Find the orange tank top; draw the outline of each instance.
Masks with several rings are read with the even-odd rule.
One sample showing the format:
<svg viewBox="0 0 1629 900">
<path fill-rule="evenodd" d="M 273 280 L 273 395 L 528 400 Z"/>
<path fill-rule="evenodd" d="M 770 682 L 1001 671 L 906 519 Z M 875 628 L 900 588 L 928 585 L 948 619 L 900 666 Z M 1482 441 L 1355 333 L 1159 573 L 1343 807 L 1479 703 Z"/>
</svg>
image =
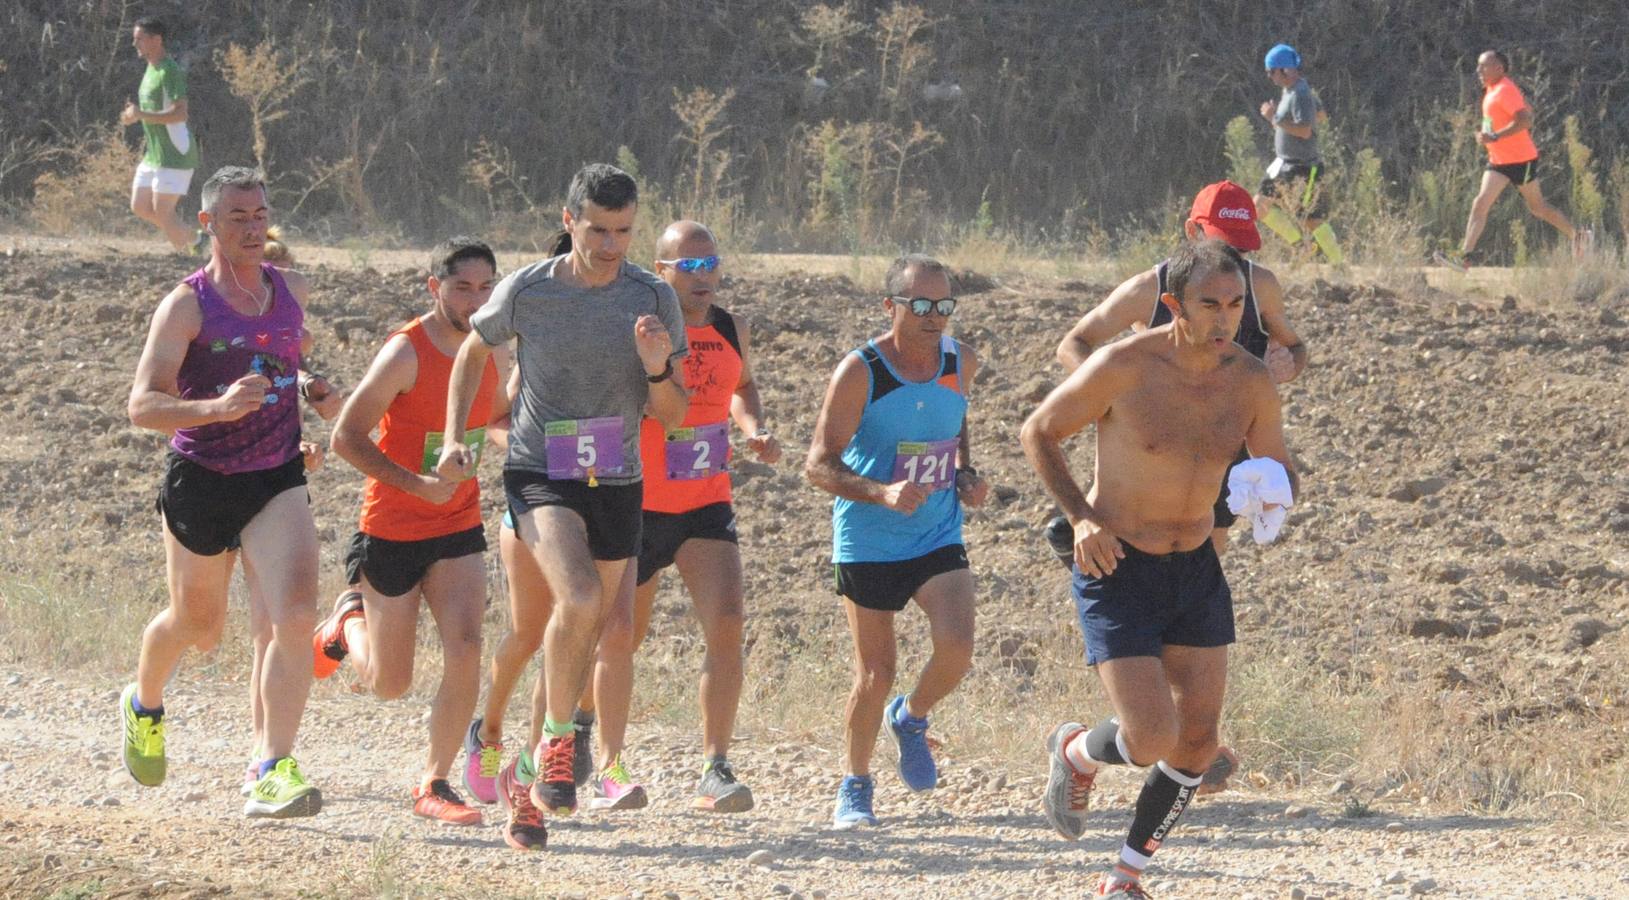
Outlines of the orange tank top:
<svg viewBox="0 0 1629 900">
<path fill-rule="evenodd" d="M 685 385 L 691 397 L 682 427 L 666 434 L 659 421 L 649 416 L 642 421 L 641 451 L 644 474 L 644 510 L 676 514 L 732 499 L 727 463 L 731 452 L 728 439 L 731 401 L 740 381 L 743 363 L 734 319 L 724 310 L 714 306 L 707 325 L 686 327 L 690 354 L 683 361 Z"/>
<path fill-rule="evenodd" d="M 424 474 L 432 472 L 439 456 L 453 358 L 438 350 L 425 330 L 422 319 L 416 319 L 391 334 L 406 335 L 417 356 L 417 374 L 413 387 L 393 401 L 378 425 L 380 450 L 392 461 L 413 472 Z M 437 505 L 369 477 L 365 485 L 359 528 L 363 533 L 386 540 L 411 541 L 439 537 L 482 526 L 478 479 L 472 478 L 460 484 L 449 503 Z M 466 443 L 476 448 L 477 462 L 485 446 L 485 426 L 489 418 L 498 381 L 495 363 L 488 359 L 466 425 Z"/>
</svg>

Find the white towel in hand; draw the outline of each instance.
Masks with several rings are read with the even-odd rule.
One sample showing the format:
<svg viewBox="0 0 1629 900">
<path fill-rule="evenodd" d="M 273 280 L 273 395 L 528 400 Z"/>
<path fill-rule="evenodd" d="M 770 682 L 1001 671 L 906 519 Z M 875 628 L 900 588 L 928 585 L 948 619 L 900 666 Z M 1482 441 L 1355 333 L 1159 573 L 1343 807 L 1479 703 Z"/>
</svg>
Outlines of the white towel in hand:
<svg viewBox="0 0 1629 900">
<path fill-rule="evenodd" d="M 1233 467 L 1228 476 L 1228 507 L 1234 514 L 1248 517 L 1252 522 L 1254 540 L 1259 544 L 1267 544 L 1275 540 L 1293 502 L 1293 496 L 1287 472 L 1283 465 L 1274 459 L 1264 457 L 1247 460 Z M 1278 504 L 1269 509 L 1268 504 Z"/>
</svg>

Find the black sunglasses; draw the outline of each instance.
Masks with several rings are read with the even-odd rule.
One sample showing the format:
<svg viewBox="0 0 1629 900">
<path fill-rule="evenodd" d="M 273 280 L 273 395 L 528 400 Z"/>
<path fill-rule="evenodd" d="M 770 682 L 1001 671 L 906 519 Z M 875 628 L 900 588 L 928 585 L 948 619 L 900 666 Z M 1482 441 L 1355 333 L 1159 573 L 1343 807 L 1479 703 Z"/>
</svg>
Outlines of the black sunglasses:
<svg viewBox="0 0 1629 900">
<path fill-rule="evenodd" d="M 918 317 L 926 317 L 932 312 L 944 317 L 951 317 L 957 305 L 957 300 L 953 296 L 937 300 L 932 300 L 924 297 L 908 298 L 900 296 L 892 296 L 888 299 L 907 305 L 911 312 Z"/>
</svg>

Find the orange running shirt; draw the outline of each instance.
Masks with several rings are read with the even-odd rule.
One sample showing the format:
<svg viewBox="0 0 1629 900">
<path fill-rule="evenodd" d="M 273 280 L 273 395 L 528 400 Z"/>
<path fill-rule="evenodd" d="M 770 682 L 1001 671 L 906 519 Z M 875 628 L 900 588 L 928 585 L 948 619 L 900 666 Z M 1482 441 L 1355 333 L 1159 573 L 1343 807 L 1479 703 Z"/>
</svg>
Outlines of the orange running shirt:
<svg viewBox="0 0 1629 900">
<path fill-rule="evenodd" d="M 1497 82 L 1486 90 L 1482 103 L 1483 131 L 1498 131 L 1508 127 L 1514 122 L 1518 112 L 1527 107 L 1523 95 L 1513 81 L 1506 77 Z M 1538 151 L 1532 139 L 1530 129 L 1525 129 L 1485 145 L 1492 165 L 1505 165 L 1529 162 L 1538 157 Z"/>
<path fill-rule="evenodd" d="M 734 320 L 724 309 L 712 307 L 708 325 L 686 327 L 690 352 L 683 362 L 686 389 L 691 393 L 683 428 L 667 435 L 657 419 L 644 417 L 640 442 L 644 477 L 644 510 L 678 514 L 712 504 L 732 501 L 730 474 L 719 464 L 729 459 L 728 433 L 731 401 L 740 381 L 743 364 Z M 670 472 L 688 469 L 692 466 L 715 473 L 701 478 L 687 479 L 670 477 Z M 710 444 L 693 429 L 710 426 L 715 436 Z"/>
<path fill-rule="evenodd" d="M 406 335 L 417 356 L 417 374 L 413 387 L 392 402 L 379 424 L 379 447 L 390 460 L 413 472 L 428 474 L 433 470 L 440 451 L 453 358 L 436 348 L 419 318 L 391 333 Z M 370 536 L 395 541 L 413 541 L 449 535 L 481 526 L 478 479 L 472 478 L 460 484 L 450 502 L 439 506 L 371 478 L 365 484 L 359 530 Z M 496 366 L 489 357 L 466 423 L 466 442 L 476 448 L 477 463 L 485 444 L 485 429 L 498 383 Z"/>
</svg>

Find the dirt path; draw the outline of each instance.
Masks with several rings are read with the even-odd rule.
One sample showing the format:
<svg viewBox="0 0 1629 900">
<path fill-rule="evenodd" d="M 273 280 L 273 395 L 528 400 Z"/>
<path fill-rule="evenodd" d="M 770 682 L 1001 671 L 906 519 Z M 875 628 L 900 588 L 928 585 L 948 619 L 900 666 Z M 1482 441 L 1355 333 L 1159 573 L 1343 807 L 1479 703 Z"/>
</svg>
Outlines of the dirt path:
<svg viewBox="0 0 1629 900">
<path fill-rule="evenodd" d="M 549 850 L 524 855 L 503 845 L 495 807 L 482 828 L 452 829 L 413 819 L 405 799 L 420 760 L 421 702 L 376 703 L 329 685 L 318 686 L 303 732 L 303 763 L 325 793 L 326 809 L 316 818 L 276 823 L 241 818 L 237 753 L 248 741 L 243 687 L 186 680 L 171 693 L 171 777 L 160 789 L 141 789 L 121 769 L 115 722 L 115 686 L 4 673 L 8 741 L 0 782 L 0 894 L 32 897 L 99 884 L 100 896 L 238 894 L 355 896 L 395 892 L 424 895 L 735 896 L 874 897 L 1039 896 L 1078 891 L 1119 845 L 1136 780 L 1130 773 L 1104 779 L 1101 810 L 1079 847 L 1052 835 L 1038 809 L 1044 761 L 1039 753 L 1000 766 L 945 758 L 945 784 L 930 796 L 909 799 L 890 771 L 879 775 L 880 829 L 850 835 L 828 830 L 834 754 L 799 735 L 744 734 L 735 758 L 761 800 L 756 811 L 729 818 L 687 810 L 692 782 L 690 736 L 673 728 L 635 723 L 629 754 L 643 761 L 654 803 L 643 811 L 552 819 Z M 1210 797 L 1196 805 L 1158 858 L 1150 883 L 1162 897 L 1285 897 L 1298 888 L 1308 897 L 1507 896 L 1517 886 L 1546 885 L 1536 896 L 1605 898 L 1629 894 L 1629 841 L 1511 819 L 1446 816 L 1391 810 L 1365 818 L 1341 818 L 1338 799 L 1245 789 Z M 892 764 L 885 748 L 878 768 Z"/>
<path fill-rule="evenodd" d="M 406 811 L 435 667 L 424 664 L 412 699 L 380 704 L 323 684 L 314 694 L 300 744 L 300 760 L 330 799 L 314 821 L 253 826 L 242 819 L 236 781 L 248 746 L 241 608 L 235 607 L 222 653 L 186 661 L 171 693 L 173 778 L 160 790 L 139 790 L 121 770 L 112 701 L 134 666 L 138 632 L 165 595 L 153 504 L 162 440 L 127 425 L 124 399 L 152 305 L 192 266 L 95 239 L 68 246 L 35 241 L 11 257 L 0 235 L 0 455 L 0 846 L 0 896 L 190 894 L 228 887 L 247 895 L 500 894 L 740 896 L 1029 896 L 1081 892 L 1121 840 L 1137 776 L 1106 777 L 1093 828 L 1079 847 L 1052 837 L 1039 813 L 1042 735 L 1060 719 L 1104 714 L 1102 693 L 1084 666 L 1061 572 L 1035 538 L 1051 508 L 1016 445 L 1018 422 L 1057 378 L 1051 355 L 1059 335 L 1109 288 L 1085 281 L 965 291 L 955 328 L 983 357 L 970 420 L 995 500 L 966 521 L 979 599 L 974 673 L 935 716 L 947 783 L 929 798 L 907 798 L 879 749 L 879 830 L 852 837 L 828 831 L 849 648 L 829 582 L 829 499 L 808 488 L 792 463 L 736 466 L 747 592 L 748 703 L 733 759 L 763 804 L 740 818 L 708 818 L 687 809 L 696 766 L 690 723 L 699 641 L 681 591 L 664 586 L 641 672 L 628 757 L 654 794 L 650 811 L 560 822 L 548 853 L 528 857 L 503 847 L 495 826 L 456 832 L 417 822 Z M 1223 732 L 1247 757 L 1243 789 L 1200 802 L 1156 860 L 1152 880 L 1163 897 L 1393 897 L 1420 887 L 1441 896 L 1629 897 L 1629 843 L 1620 806 L 1629 786 L 1629 470 L 1628 296 L 1570 310 L 1506 309 L 1498 299 L 1341 281 L 1291 284 L 1292 321 L 1312 347 L 1313 367 L 1284 390 L 1286 423 L 1308 487 L 1277 544 L 1260 549 L 1239 536 L 1226 562 L 1241 627 Z M 753 320 L 758 374 L 775 429 L 789 448 L 806 446 L 825 373 L 878 327 L 875 292 L 863 278 L 783 273 L 727 280 L 730 307 Z M 380 263 L 385 273 L 342 265 L 310 268 L 319 364 L 341 384 L 354 385 L 384 334 L 423 306 L 418 275 Z M 326 597 L 339 585 L 338 549 L 354 527 L 360 476 L 335 460 L 311 479 Z M 919 617 L 902 625 L 901 673 L 915 672 L 924 646 Z M 489 652 L 504 622 L 495 598 L 486 626 Z M 1462 809 L 1513 810 L 1495 819 L 1448 815 Z M 1091 450 L 1079 441 L 1074 464 L 1087 471 Z"/>
</svg>

